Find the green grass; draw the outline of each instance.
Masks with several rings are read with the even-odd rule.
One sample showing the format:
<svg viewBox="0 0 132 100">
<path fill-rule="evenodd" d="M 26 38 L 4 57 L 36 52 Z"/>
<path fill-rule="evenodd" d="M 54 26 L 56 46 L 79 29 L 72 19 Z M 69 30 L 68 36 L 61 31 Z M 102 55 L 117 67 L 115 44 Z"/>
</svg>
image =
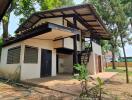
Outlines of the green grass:
<svg viewBox="0 0 132 100">
<path fill-rule="evenodd" d="M 114 72 L 125 73 L 125 68 L 121 67 L 117 67 L 116 69 L 112 69 L 112 67 L 109 67 L 104 70 L 107 72 Z M 132 69 L 131 71 L 127 70 L 130 72 L 128 72 L 131 77 L 132 75 Z"/>
</svg>

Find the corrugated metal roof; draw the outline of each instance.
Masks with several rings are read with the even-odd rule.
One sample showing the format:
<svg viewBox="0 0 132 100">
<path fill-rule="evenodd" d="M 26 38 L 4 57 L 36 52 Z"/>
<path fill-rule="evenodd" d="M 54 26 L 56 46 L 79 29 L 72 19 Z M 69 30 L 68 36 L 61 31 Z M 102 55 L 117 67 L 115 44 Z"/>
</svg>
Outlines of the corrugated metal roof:
<svg viewBox="0 0 132 100">
<path fill-rule="evenodd" d="M 84 35 L 88 36 L 90 32 L 90 34 L 96 34 L 102 37 L 103 38 L 109 38 L 110 36 L 110 35 L 98 14 L 96 12 L 95 8 L 90 4 L 82 4 L 84 5 L 79 5 L 70 7 L 62 8 L 51 10 L 44 11 L 38 12 L 37 12 L 33 14 L 21 25 L 20 26 L 16 31 L 18 34 L 18 32 L 26 30 L 33 27 L 36 23 L 42 19 L 53 18 L 61 17 L 65 20 L 70 24 L 72 25 L 70 26 L 74 26 L 74 20 L 71 20 L 71 18 L 75 18 L 77 22 L 75 23 L 77 23 L 76 28 L 81 30 L 84 34 Z"/>
</svg>

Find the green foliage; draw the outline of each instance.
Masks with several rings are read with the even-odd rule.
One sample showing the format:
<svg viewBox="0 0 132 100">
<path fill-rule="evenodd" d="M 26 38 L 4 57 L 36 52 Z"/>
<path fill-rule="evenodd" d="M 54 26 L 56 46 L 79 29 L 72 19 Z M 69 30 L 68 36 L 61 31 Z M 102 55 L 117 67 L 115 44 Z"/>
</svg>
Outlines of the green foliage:
<svg viewBox="0 0 132 100">
<path fill-rule="evenodd" d="M 132 19 L 131 15 L 132 13 L 131 14 L 132 8 L 132 1 L 130 0 L 84 0 L 84 2 L 89 2 L 93 4 L 96 8 L 98 13 L 102 18 L 109 31 L 111 35 L 111 39 L 108 44 L 108 45 L 104 44 L 102 48 L 103 48 L 103 52 L 104 54 L 106 50 L 107 51 L 108 48 L 112 51 L 113 61 L 113 68 L 115 68 L 114 62 L 115 60 L 115 53 L 120 52 L 118 51 L 119 49 L 117 48 L 122 47 L 122 43 L 120 38 L 119 37 L 123 36 L 123 44 L 127 43 L 131 44 L 132 42 L 132 38 L 129 33 L 128 26 L 131 22 L 132 24 L 132 20 L 129 21 L 129 19 Z M 111 46 L 108 47 L 109 43 Z"/>
<path fill-rule="evenodd" d="M 103 88 L 102 87 L 104 84 L 104 82 L 101 78 L 97 77 L 97 80 L 99 88 Z"/>
<path fill-rule="evenodd" d="M 107 72 L 113 72 L 124 73 L 125 75 L 125 71 L 124 67 L 117 67 L 117 69 L 112 69 L 112 67 L 109 67 L 104 70 Z M 128 72 L 129 76 L 132 76 L 132 71 L 130 71 Z M 130 67 L 131 67 L 131 66 L 130 65 Z"/>
<path fill-rule="evenodd" d="M 18 0 L 16 3 L 15 9 L 14 10 L 14 14 L 17 16 L 22 16 L 22 18 L 20 18 L 20 23 L 22 23 L 24 21 L 26 21 L 24 20 L 30 16 L 30 15 L 36 11 L 35 8 L 34 4 L 35 6 L 35 0 Z"/>
<path fill-rule="evenodd" d="M 88 74 L 86 66 L 84 64 L 80 65 L 81 64 L 77 64 L 73 67 L 78 71 L 78 74 L 75 74 L 74 77 L 75 78 L 79 80 L 79 81 L 83 80 L 87 80 L 88 78 Z"/>
<path fill-rule="evenodd" d="M 8 28 L 9 23 L 10 15 L 12 12 L 17 16 L 20 16 L 20 19 L 19 24 L 23 23 L 30 15 L 38 10 L 45 10 L 57 8 L 61 7 L 74 5 L 74 4 L 73 0 L 13 0 L 6 14 L 3 19 L 2 23 L 4 23 L 3 26 L 4 24 L 3 29 L 3 37 L 6 36 L 8 36 L 9 35 Z"/>
<path fill-rule="evenodd" d="M 41 8 L 41 10 L 45 10 L 50 9 L 57 8 L 61 6 L 61 1 L 59 0 L 38 0 L 38 2 Z"/>
<path fill-rule="evenodd" d="M 102 98 L 102 87 L 104 84 L 104 82 L 101 78 L 97 77 L 98 86 L 97 86 L 99 90 L 99 100 L 103 99 Z"/>
</svg>

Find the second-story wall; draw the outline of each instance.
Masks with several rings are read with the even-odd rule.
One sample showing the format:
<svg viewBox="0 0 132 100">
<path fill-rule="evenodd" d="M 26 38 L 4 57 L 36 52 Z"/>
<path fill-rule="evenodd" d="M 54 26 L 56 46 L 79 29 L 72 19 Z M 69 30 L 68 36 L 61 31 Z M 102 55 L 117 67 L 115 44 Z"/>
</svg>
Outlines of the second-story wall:
<svg viewBox="0 0 132 100">
<path fill-rule="evenodd" d="M 92 48 L 93 52 L 99 55 L 103 55 L 102 54 L 101 46 L 98 44 L 92 41 Z"/>
<path fill-rule="evenodd" d="M 67 37 L 69 38 L 65 38 L 60 40 L 54 41 L 54 48 L 65 48 L 73 50 L 74 48 L 73 38 Z M 81 51 L 81 41 L 77 41 L 77 51 Z"/>
</svg>

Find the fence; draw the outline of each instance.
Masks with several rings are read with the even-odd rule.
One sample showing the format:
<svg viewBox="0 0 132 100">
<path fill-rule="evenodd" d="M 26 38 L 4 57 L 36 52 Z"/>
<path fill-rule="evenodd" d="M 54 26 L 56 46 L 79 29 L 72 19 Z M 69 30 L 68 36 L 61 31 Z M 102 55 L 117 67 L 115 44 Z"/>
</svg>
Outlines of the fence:
<svg viewBox="0 0 132 100">
<path fill-rule="evenodd" d="M 120 67 L 124 67 L 125 66 L 125 62 L 115 62 L 115 66 Z M 127 62 L 128 66 L 128 67 L 132 67 L 132 62 Z M 112 62 L 108 62 L 107 65 L 108 66 L 112 66 Z"/>
</svg>

